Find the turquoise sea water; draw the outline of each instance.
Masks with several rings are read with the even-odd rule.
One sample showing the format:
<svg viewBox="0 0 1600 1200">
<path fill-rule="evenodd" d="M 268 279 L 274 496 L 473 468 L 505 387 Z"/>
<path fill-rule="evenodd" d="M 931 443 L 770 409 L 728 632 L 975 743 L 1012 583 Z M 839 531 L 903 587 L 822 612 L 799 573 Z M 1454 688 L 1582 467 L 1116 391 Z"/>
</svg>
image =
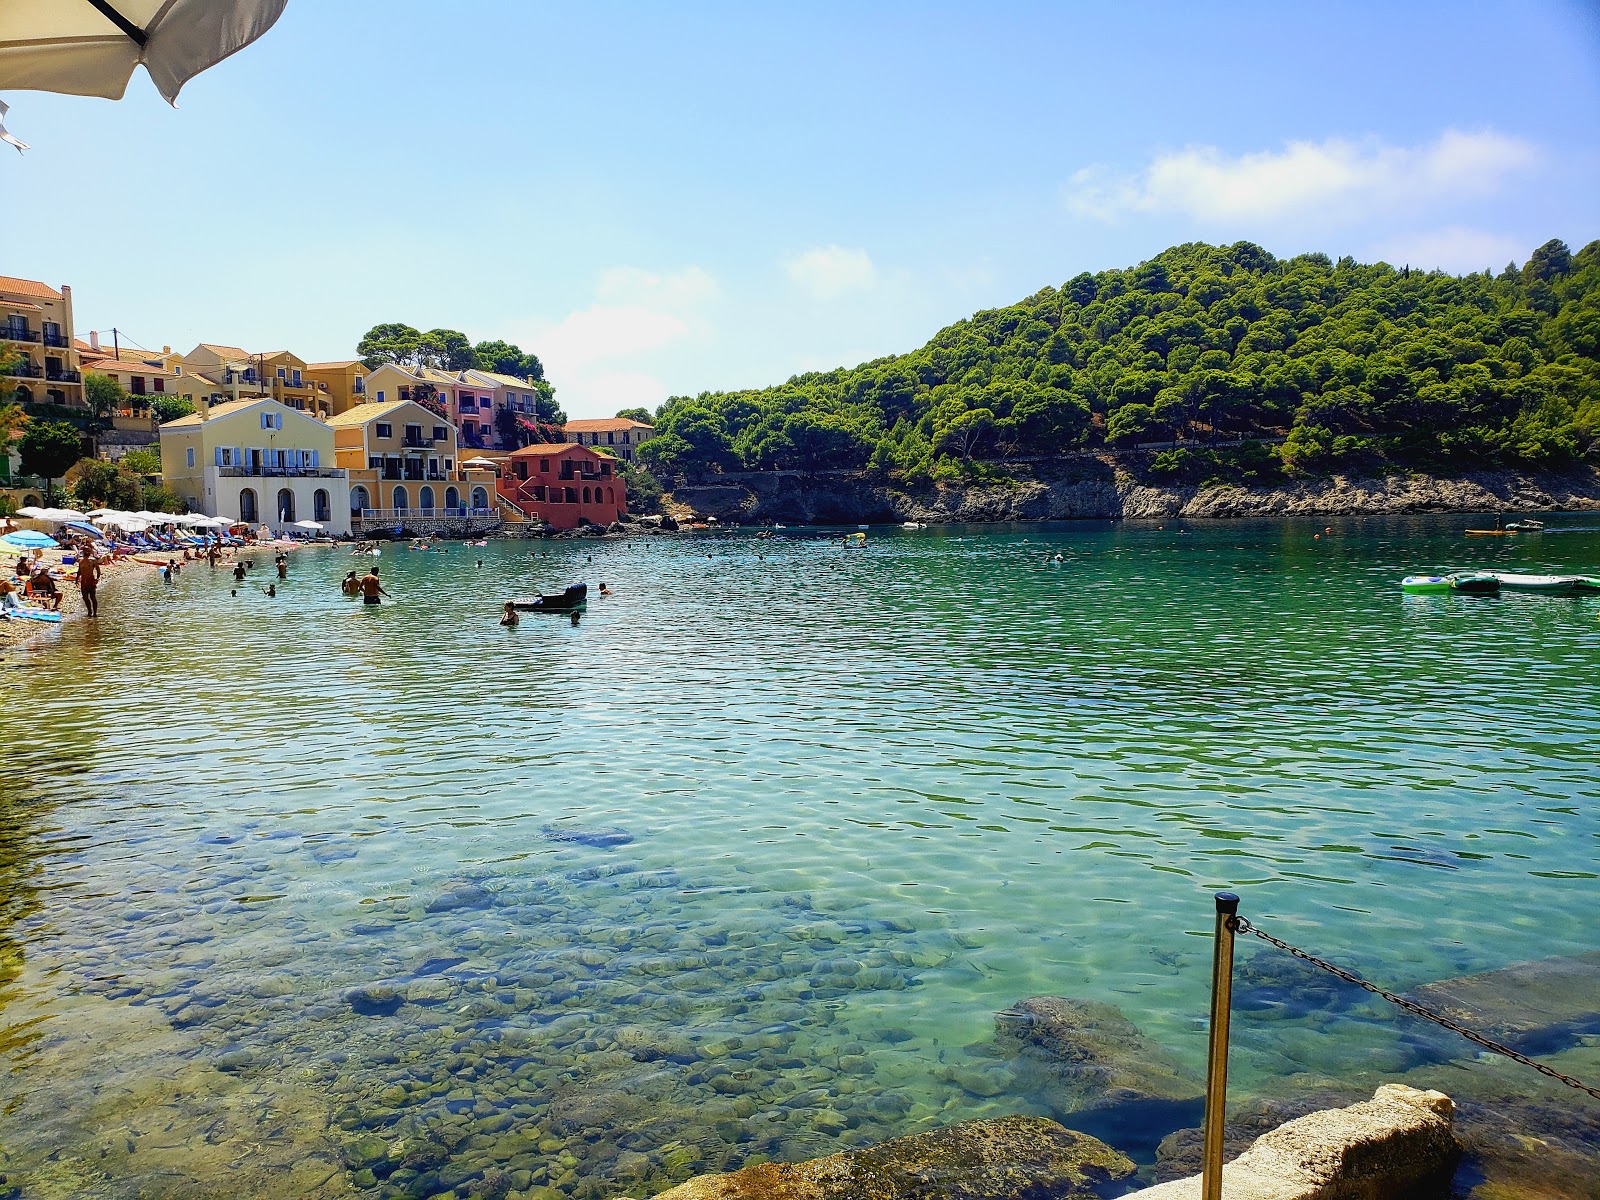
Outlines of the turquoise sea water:
<svg viewBox="0 0 1600 1200">
<path fill-rule="evenodd" d="M 152 569 L 108 594 L 97 626 L 82 621 L 4 664 L 0 861 L 0 1169 L 25 1196 L 471 1194 L 503 1170 L 515 1194 L 645 1195 L 700 1171 L 823 1153 L 970 1117 L 1050 1109 L 1049 1097 L 1021 1093 L 993 1046 L 994 1013 L 1030 995 L 1108 1000 L 1195 1073 L 1203 1069 L 1213 890 L 1230 886 L 1264 928 L 1394 988 L 1599 947 L 1600 598 L 1402 596 L 1401 575 L 1464 566 L 1600 571 L 1600 532 L 1476 542 L 1458 517 L 1226 524 L 1136 523 L 874 531 L 864 551 L 802 534 L 453 546 L 449 553 L 296 551 L 279 597 L 267 598 L 268 553 L 238 597 L 230 574 L 193 565 L 167 588 Z M 1394 1077 L 1419 1065 L 1417 1030 L 1366 1004 L 1308 989 L 1243 945 L 1232 1095 L 1269 1092 L 1286 1078 Z M 504 598 L 589 582 L 588 617 L 497 626 Z M 370 612 L 338 595 L 343 572 L 377 563 L 398 602 Z M 1154 1129 L 1095 1130 L 1148 1162 Z"/>
</svg>

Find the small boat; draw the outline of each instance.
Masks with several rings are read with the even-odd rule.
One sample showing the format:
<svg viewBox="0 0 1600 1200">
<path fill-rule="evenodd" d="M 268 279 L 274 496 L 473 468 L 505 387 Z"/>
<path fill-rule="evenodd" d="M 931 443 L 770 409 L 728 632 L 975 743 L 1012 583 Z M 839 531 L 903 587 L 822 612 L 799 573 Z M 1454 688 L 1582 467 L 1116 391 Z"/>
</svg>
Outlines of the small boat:
<svg viewBox="0 0 1600 1200">
<path fill-rule="evenodd" d="M 1433 594 L 1453 592 L 1477 595 L 1495 595 L 1501 587 L 1499 578 L 1492 573 L 1454 573 L 1446 575 L 1406 576 L 1401 582 L 1402 590 L 1414 594 Z"/>
<path fill-rule="evenodd" d="M 901 527 L 904 529 L 913 530 L 921 529 L 926 527 L 924 523 L 913 521 L 907 521 L 902 523 Z"/>
<path fill-rule="evenodd" d="M 562 593 L 555 595 L 540 595 L 536 597 L 514 599 L 511 603 L 514 609 L 524 612 L 559 613 L 567 613 L 586 610 L 587 584 L 577 584 L 566 588 Z"/>
<path fill-rule="evenodd" d="M 1496 529 L 1468 529 L 1463 532 L 1470 536 L 1512 536 L 1521 531 L 1510 528 L 1498 528 Z"/>
<path fill-rule="evenodd" d="M 1518 532 L 1539 532 L 1544 530 L 1545 526 L 1543 522 L 1535 520 L 1526 519 L 1521 521 L 1508 523 L 1504 527 L 1507 531 Z"/>
<path fill-rule="evenodd" d="M 1495 572 L 1495 576 L 1503 589 L 1542 594 L 1561 595 L 1574 595 L 1581 591 L 1600 590 L 1594 586 L 1595 581 L 1591 577 L 1572 575 L 1556 575 L 1509 573 Z"/>
</svg>

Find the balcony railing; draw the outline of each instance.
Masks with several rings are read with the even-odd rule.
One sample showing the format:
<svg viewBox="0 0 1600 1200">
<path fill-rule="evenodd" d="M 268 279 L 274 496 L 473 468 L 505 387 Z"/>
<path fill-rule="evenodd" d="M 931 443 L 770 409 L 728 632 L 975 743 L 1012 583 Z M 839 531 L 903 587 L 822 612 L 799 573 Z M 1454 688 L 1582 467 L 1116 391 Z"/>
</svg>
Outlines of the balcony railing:
<svg viewBox="0 0 1600 1200">
<path fill-rule="evenodd" d="M 24 326 L 0 324 L 0 339 L 21 342 L 40 342 L 42 337 L 40 331 L 29 330 Z"/>
<path fill-rule="evenodd" d="M 44 332 L 42 336 L 42 341 L 45 346 L 60 348 L 65 348 L 69 345 L 69 341 L 64 334 Z"/>
<path fill-rule="evenodd" d="M 15 364 L 4 372 L 8 376 L 26 378 L 41 378 L 43 374 L 43 369 L 24 360 Z"/>
<path fill-rule="evenodd" d="M 49 381 L 76 383 L 81 381 L 81 373 L 76 370 L 60 369 L 56 370 L 47 370 L 46 377 Z"/>
<path fill-rule="evenodd" d="M 435 446 L 435 439 L 428 437 L 406 435 L 401 442 L 404 447 L 410 449 L 426 449 Z"/>
<path fill-rule="evenodd" d="M 344 478 L 348 475 L 345 468 L 299 468 L 256 466 L 231 466 L 218 468 L 219 477 L 226 478 L 270 477 L 277 478 L 287 477 L 296 478 Z"/>
<path fill-rule="evenodd" d="M 362 521 L 385 521 L 399 524 L 412 519 L 495 517 L 499 514 L 497 509 L 484 507 L 436 507 L 399 509 L 389 508 L 365 508 L 353 511 L 352 516 Z"/>
</svg>

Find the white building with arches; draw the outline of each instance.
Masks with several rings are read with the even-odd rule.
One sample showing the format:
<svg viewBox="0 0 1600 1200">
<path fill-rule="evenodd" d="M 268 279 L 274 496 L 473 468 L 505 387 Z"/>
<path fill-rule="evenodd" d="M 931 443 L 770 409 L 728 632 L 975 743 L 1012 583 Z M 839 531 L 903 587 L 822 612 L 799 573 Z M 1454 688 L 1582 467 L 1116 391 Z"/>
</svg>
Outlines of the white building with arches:
<svg viewBox="0 0 1600 1200">
<path fill-rule="evenodd" d="M 163 482 L 188 504 L 191 511 L 240 520 L 280 532 L 299 521 L 315 520 L 337 536 L 351 533 L 350 485 L 347 471 L 336 464 L 334 430 L 301 411 L 265 396 L 209 406 L 159 427 Z"/>
</svg>

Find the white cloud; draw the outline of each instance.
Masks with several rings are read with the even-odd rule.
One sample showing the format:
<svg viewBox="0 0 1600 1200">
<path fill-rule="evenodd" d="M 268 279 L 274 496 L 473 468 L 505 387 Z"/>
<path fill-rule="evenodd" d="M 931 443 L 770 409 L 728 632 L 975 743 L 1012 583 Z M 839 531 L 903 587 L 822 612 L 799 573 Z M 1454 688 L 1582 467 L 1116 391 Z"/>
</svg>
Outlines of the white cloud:
<svg viewBox="0 0 1600 1200">
<path fill-rule="evenodd" d="M 597 277 L 593 302 L 555 321 L 534 319 L 515 323 L 505 332 L 508 339 L 539 354 L 564 409 L 573 417 L 611 416 L 618 408 L 639 405 L 654 407 L 667 397 L 666 385 L 654 375 L 639 369 L 639 358 L 651 362 L 696 343 L 714 340 L 715 331 L 702 309 L 721 293 L 713 277 L 696 266 L 665 275 L 626 265 L 606 269 Z"/>
<path fill-rule="evenodd" d="M 783 269 L 791 281 L 819 300 L 833 299 L 853 291 L 871 290 L 876 285 L 876 273 L 873 263 L 865 250 L 830 245 L 812 249 L 783 261 Z"/>
<path fill-rule="evenodd" d="M 1182 214 L 1201 221 L 1275 221 L 1306 215 L 1336 215 L 1348 220 L 1410 208 L 1438 199 L 1493 192 L 1504 177 L 1526 169 L 1538 160 L 1537 150 L 1529 142 L 1488 131 L 1471 133 L 1448 129 L 1435 142 L 1415 147 L 1392 146 L 1378 139 L 1289 142 L 1282 150 L 1230 155 L 1213 146 L 1194 146 L 1157 155 L 1145 169 L 1130 173 L 1095 165 L 1074 173 L 1066 192 L 1067 206 L 1078 214 L 1109 222 L 1126 213 Z"/>
<path fill-rule="evenodd" d="M 1397 235 L 1374 245 L 1364 257 L 1370 261 L 1382 260 L 1397 266 L 1407 264 L 1424 270 L 1439 269 L 1458 274 L 1488 269 L 1498 271 L 1510 262 L 1523 262 L 1531 249 L 1519 238 L 1458 226 L 1451 226 L 1440 229 Z"/>
</svg>

